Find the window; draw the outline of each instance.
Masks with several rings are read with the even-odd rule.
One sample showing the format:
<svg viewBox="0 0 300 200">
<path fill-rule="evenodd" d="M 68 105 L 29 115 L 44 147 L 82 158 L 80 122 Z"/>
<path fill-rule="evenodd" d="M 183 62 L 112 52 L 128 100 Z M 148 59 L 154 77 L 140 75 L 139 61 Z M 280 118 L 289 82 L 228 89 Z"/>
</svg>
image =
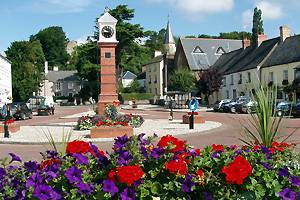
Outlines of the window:
<svg viewBox="0 0 300 200">
<path fill-rule="evenodd" d="M 151 75 L 149 75 L 149 84 L 151 84 Z"/>
<path fill-rule="evenodd" d="M 197 45 L 193 51 L 194 54 L 201 54 L 202 53 L 203 55 L 204 51 L 198 46 Z"/>
<path fill-rule="evenodd" d="M 283 80 L 288 80 L 288 70 L 283 70 Z"/>
<path fill-rule="evenodd" d="M 56 90 L 59 91 L 61 90 L 62 84 L 61 82 L 57 82 L 56 85 Z"/>
<path fill-rule="evenodd" d="M 234 77 L 232 73 L 231 78 L 231 85 L 235 84 L 234 83 Z"/>
<path fill-rule="evenodd" d="M 273 72 L 269 72 L 269 82 L 273 82 L 274 74 Z"/>
<path fill-rule="evenodd" d="M 105 58 L 111 58 L 111 52 L 105 52 Z"/>
<path fill-rule="evenodd" d="M 157 96 L 158 92 L 157 88 L 155 88 L 155 89 L 155 93 Z"/>
<path fill-rule="evenodd" d="M 236 98 L 237 96 L 236 91 L 237 90 L 233 89 L 233 98 Z"/>
<path fill-rule="evenodd" d="M 225 88 L 226 84 L 226 77 L 223 77 L 223 85 Z"/>
<path fill-rule="evenodd" d="M 247 73 L 248 79 L 248 83 L 251 83 L 251 73 L 249 72 Z"/>
<path fill-rule="evenodd" d="M 154 83 L 157 83 L 157 75 L 155 75 L 155 79 Z"/>
<path fill-rule="evenodd" d="M 295 79 L 300 79 L 300 68 L 296 68 L 298 69 L 295 69 Z"/>
<path fill-rule="evenodd" d="M 73 97 L 73 93 L 69 93 L 69 97 Z"/>
<path fill-rule="evenodd" d="M 226 98 L 229 99 L 229 92 L 230 91 L 226 90 Z"/>
<path fill-rule="evenodd" d="M 61 96 L 61 93 L 60 92 L 56 92 L 55 95 L 56 96 Z"/>
<path fill-rule="evenodd" d="M 216 52 L 216 55 L 221 55 L 225 53 L 225 50 L 221 47 L 219 47 Z"/>
<path fill-rule="evenodd" d="M 73 89 L 73 85 L 74 87 L 73 83 L 74 82 L 68 82 L 68 89 Z"/>
<path fill-rule="evenodd" d="M 242 74 L 239 74 L 239 80 L 238 84 L 242 84 Z"/>
</svg>

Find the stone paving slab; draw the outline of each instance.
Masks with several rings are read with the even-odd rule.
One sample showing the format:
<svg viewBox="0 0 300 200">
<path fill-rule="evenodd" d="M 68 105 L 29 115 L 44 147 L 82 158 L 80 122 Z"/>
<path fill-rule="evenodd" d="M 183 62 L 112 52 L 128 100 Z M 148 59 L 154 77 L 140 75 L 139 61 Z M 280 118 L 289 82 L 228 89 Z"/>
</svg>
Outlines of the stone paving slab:
<svg viewBox="0 0 300 200">
<path fill-rule="evenodd" d="M 138 105 L 137 108 L 132 108 L 132 106 L 128 105 L 121 105 L 121 108 L 125 110 L 142 110 L 155 111 L 159 111 L 170 112 L 170 109 L 161 106 L 155 105 L 148 104 L 144 105 Z M 212 111 L 213 109 L 211 108 L 201 107 L 196 111 L 201 112 Z M 173 109 L 173 112 L 190 112 L 190 110 L 188 109 Z"/>
<path fill-rule="evenodd" d="M 20 131 L 16 133 L 10 135 L 10 138 L 3 138 L 3 135 L 0 135 L 0 143 L 23 144 L 38 144 L 49 143 L 50 134 L 55 142 L 59 143 L 63 141 L 63 135 L 71 134 L 70 141 L 78 139 L 90 142 L 98 142 L 113 141 L 115 138 L 103 138 L 93 139 L 89 138 L 90 130 L 82 131 L 74 130 L 74 126 L 76 125 L 76 122 L 71 122 L 69 123 L 58 123 L 50 124 L 46 126 L 22 126 Z M 218 122 L 207 121 L 203 124 L 195 124 L 195 129 L 189 131 L 189 125 L 185 124 L 182 124 L 180 120 L 174 120 L 172 121 L 159 119 L 159 120 L 146 119 L 143 125 L 139 128 L 134 128 L 134 134 L 146 133 L 146 135 L 153 135 L 154 133 L 161 137 L 167 134 L 178 135 L 194 133 L 200 134 L 206 131 L 220 127 L 222 124 Z"/>
</svg>

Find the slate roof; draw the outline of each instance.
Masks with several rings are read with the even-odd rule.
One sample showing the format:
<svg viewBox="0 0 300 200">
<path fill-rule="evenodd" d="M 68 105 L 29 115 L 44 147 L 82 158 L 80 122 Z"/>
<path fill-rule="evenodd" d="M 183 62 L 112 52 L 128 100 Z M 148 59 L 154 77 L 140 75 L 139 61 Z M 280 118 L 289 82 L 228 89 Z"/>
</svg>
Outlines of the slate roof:
<svg viewBox="0 0 300 200">
<path fill-rule="evenodd" d="M 200 70 L 207 69 L 215 63 L 222 54 L 217 54 L 217 51 L 221 49 L 220 48 L 226 52 L 227 53 L 238 49 L 242 47 L 242 40 L 219 39 L 199 38 L 180 38 L 180 43 L 182 44 L 183 50 L 188 62 L 188 64 L 191 70 L 195 71 Z"/>
<path fill-rule="evenodd" d="M 0 53 L 0 57 L 6 61 L 11 64 L 11 61 L 9 60 Z"/>
<path fill-rule="evenodd" d="M 77 75 L 77 71 L 49 71 L 46 76 L 46 79 L 52 82 L 65 81 L 77 81 L 79 80 L 79 76 Z"/>
<path fill-rule="evenodd" d="M 230 69 L 225 72 L 227 74 L 243 71 L 251 69 L 257 68 L 257 66 L 261 64 L 261 63 L 270 53 L 276 46 L 280 41 L 280 36 L 276 38 L 270 39 L 263 42 L 262 43 L 258 48 L 252 47 L 251 46 L 247 48 L 242 52 L 241 53 L 240 57 L 243 57 L 239 61 L 234 64 Z"/>
<path fill-rule="evenodd" d="M 262 67 L 265 67 L 279 65 L 295 62 L 299 62 L 300 60 L 300 35 L 295 35 L 297 36 L 292 36 L 285 39 L 285 41 L 279 44 L 272 54 L 266 61 L 263 65 Z"/>
<path fill-rule="evenodd" d="M 125 79 L 131 79 L 129 80 L 134 79 L 138 76 L 133 73 L 129 71 L 126 71 L 123 76 L 122 78 Z"/>
</svg>

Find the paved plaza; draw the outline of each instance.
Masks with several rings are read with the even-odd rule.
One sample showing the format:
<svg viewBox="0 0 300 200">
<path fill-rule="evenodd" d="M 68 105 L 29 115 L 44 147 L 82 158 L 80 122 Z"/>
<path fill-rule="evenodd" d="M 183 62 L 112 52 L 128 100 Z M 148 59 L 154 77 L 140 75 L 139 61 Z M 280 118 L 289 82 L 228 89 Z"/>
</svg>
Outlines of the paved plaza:
<svg viewBox="0 0 300 200">
<path fill-rule="evenodd" d="M 144 133 L 151 135 L 155 133 L 160 136 L 168 134 L 172 134 L 187 141 L 191 145 L 202 148 L 213 143 L 229 145 L 230 144 L 242 144 L 239 139 L 243 130 L 242 124 L 246 124 L 250 116 L 243 114 L 215 113 L 209 110 L 201 109 L 199 114 L 205 118 L 207 122 L 203 124 L 196 125 L 194 130 L 189 130 L 188 125 L 180 123 L 185 110 L 174 112 L 174 121 L 170 122 L 168 119 L 169 115 L 169 111 L 158 107 L 154 110 L 153 108 L 141 107 L 138 109 L 130 109 L 129 107 L 125 108 L 120 111 L 126 113 L 140 114 L 145 118 L 145 122 L 141 128 L 133 130 L 135 134 Z M 72 139 L 83 139 L 87 141 L 92 141 L 87 136 L 90 131 L 74 131 L 73 128 L 79 116 L 83 114 L 92 114 L 92 106 L 80 106 L 78 107 L 58 107 L 54 116 L 35 116 L 32 120 L 19 121 L 15 122 L 21 125 L 21 132 L 8 139 L 4 139 L 2 135 L 0 138 L 0 157 L 6 156 L 10 152 L 14 152 L 21 155 L 25 160 L 34 159 L 39 159 L 39 152 L 44 151 L 50 148 L 45 139 L 45 134 L 52 133 L 56 141 L 61 141 L 62 133 L 67 133 L 72 130 Z M 294 132 L 293 136 L 288 141 L 297 142 L 300 138 L 300 119 L 284 119 L 284 131 L 288 134 Z M 97 139 L 93 140 L 99 147 L 107 151 L 111 151 L 113 140 L 114 139 Z"/>
</svg>

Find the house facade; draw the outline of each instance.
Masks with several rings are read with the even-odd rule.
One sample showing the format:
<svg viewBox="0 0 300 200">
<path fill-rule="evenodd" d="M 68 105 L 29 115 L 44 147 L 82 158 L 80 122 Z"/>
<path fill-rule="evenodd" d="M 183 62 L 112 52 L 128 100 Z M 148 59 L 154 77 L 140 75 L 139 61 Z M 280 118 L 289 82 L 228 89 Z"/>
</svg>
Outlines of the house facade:
<svg viewBox="0 0 300 200">
<path fill-rule="evenodd" d="M 283 89 L 287 84 L 292 84 L 294 80 L 300 77 L 300 35 L 290 36 L 288 27 L 280 27 L 280 37 L 274 38 L 267 40 L 265 36 L 259 37 L 258 46 L 251 46 L 229 53 L 222 55 L 213 67 L 219 70 L 219 72 L 223 74 L 223 84 L 218 92 L 215 92 L 210 98 L 210 102 L 222 99 L 231 99 L 240 96 L 246 95 L 250 96 L 260 85 L 276 85 L 278 89 L 278 93 L 277 98 L 280 100 L 288 100 L 288 94 L 284 93 Z M 300 98 L 299 92 L 296 91 L 296 93 L 293 98 Z"/>
<path fill-rule="evenodd" d="M 0 54 L 0 104 L 1 108 L 4 104 L 11 103 L 12 101 L 12 78 L 11 67 L 11 63 L 7 58 Z"/>
<path fill-rule="evenodd" d="M 131 83 L 133 82 L 136 77 L 137 79 L 137 75 L 136 75 L 133 73 L 129 71 L 126 71 L 122 77 L 122 84 L 124 88 L 130 87 Z"/>
</svg>

